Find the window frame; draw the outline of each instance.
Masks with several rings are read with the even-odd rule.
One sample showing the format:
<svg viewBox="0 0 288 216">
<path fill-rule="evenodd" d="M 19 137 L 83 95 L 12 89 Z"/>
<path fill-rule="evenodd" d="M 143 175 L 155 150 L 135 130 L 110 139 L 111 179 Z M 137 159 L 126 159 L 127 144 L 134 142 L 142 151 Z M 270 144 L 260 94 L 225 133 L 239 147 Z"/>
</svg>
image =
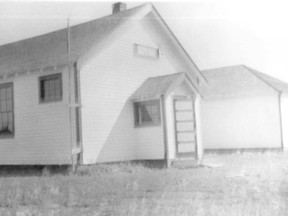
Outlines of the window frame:
<svg viewBox="0 0 288 216">
<path fill-rule="evenodd" d="M 0 133 L 0 139 L 13 138 L 15 137 L 15 121 L 14 114 L 15 116 L 14 109 L 14 87 L 13 82 L 9 82 L 5 83 L 0 83 L 0 91 L 3 88 L 8 87 L 6 86 L 10 87 L 11 85 L 11 90 L 12 90 L 11 94 L 12 108 L 11 107 L 12 113 L 12 133 L 8 134 L 5 134 L 1 135 Z"/>
<path fill-rule="evenodd" d="M 57 74 L 53 74 L 41 76 L 38 79 L 38 85 L 39 103 L 42 104 L 57 102 L 59 102 L 63 100 L 63 84 L 62 73 L 55 73 Z M 56 77 L 60 79 L 60 91 L 61 95 L 60 95 L 61 97 L 57 99 L 52 99 L 46 100 L 41 98 L 41 91 L 42 87 L 41 85 L 42 81 L 43 81 L 55 78 Z"/>
<path fill-rule="evenodd" d="M 158 99 L 156 100 L 138 101 L 137 101 L 133 103 L 134 113 L 134 127 L 136 128 L 147 127 L 160 126 L 161 124 L 162 119 L 161 114 L 161 109 L 160 100 Z M 158 121 L 154 123 L 153 121 L 149 122 L 143 122 L 145 123 L 139 121 L 141 117 L 139 111 L 138 111 L 140 106 L 144 106 L 146 105 L 157 105 L 158 117 L 159 120 Z"/>
<path fill-rule="evenodd" d="M 158 61 L 160 58 L 160 52 L 159 48 L 153 47 L 148 46 L 135 43 L 134 45 L 133 43 L 133 55 L 136 57 L 147 59 Z M 145 49 L 150 50 L 155 52 L 155 56 L 151 56 L 139 53 L 140 48 L 141 49 Z"/>
</svg>

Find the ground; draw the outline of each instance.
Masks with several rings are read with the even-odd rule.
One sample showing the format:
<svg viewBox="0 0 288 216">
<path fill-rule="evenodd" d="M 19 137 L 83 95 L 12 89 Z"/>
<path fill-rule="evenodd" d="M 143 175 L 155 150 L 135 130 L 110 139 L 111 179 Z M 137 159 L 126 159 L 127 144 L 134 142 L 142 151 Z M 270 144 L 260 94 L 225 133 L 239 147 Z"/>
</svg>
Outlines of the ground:
<svg viewBox="0 0 288 216">
<path fill-rule="evenodd" d="M 207 165 L 196 168 L 172 168 L 168 169 L 148 168 L 140 164 L 127 163 L 84 167 L 80 167 L 75 175 L 64 171 L 53 173 L 46 169 L 40 172 L 28 170 L 16 172 L 2 168 L 0 172 L 0 215 L 16 215 L 20 216 L 41 215 L 129 215 L 158 215 L 200 215 L 228 215 L 235 216 L 250 215 L 269 216 L 288 215 L 288 153 L 267 152 L 265 153 L 238 153 L 226 155 L 209 154 L 205 156 L 203 163 Z"/>
</svg>

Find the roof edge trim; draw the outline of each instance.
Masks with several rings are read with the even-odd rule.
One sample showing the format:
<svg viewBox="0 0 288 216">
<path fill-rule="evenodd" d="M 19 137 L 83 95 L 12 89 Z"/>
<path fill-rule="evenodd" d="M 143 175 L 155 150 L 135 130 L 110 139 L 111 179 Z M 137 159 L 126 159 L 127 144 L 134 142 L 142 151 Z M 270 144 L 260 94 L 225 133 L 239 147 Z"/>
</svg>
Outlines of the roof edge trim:
<svg viewBox="0 0 288 216">
<path fill-rule="evenodd" d="M 274 90 L 279 93 L 283 92 L 279 90 L 272 85 L 260 76 L 255 73 L 254 71 L 250 70 L 250 68 L 244 65 L 241 66 L 246 69 L 248 71 L 253 75 L 259 79 L 267 85 Z"/>
</svg>

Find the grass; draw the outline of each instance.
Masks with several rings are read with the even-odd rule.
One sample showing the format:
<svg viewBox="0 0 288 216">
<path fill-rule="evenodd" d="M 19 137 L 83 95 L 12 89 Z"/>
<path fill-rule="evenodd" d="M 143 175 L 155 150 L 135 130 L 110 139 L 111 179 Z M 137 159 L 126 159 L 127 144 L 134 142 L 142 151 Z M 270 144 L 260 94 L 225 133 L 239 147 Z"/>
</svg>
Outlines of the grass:
<svg viewBox="0 0 288 216">
<path fill-rule="evenodd" d="M 160 169 L 156 167 L 147 167 L 140 163 L 125 163 L 80 167 L 75 175 L 64 171 L 59 172 L 54 170 L 29 170 L 25 173 L 11 172 L 7 170 L 0 169 L 0 215 L 104 215 L 202 215 L 229 215 L 233 216 L 248 215 L 268 216 L 273 215 L 288 215 L 288 155 L 275 152 L 265 153 L 249 153 L 225 155 L 208 154 L 203 161 L 221 161 L 223 167 L 213 168 L 203 167 L 187 169 Z"/>
</svg>

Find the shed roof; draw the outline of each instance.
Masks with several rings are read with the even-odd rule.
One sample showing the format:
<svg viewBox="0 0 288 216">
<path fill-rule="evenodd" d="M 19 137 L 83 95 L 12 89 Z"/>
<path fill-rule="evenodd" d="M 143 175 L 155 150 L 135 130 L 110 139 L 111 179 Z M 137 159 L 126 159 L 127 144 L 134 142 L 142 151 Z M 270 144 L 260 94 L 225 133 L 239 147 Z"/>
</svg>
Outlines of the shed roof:
<svg viewBox="0 0 288 216">
<path fill-rule="evenodd" d="M 201 90 L 203 95 L 205 99 L 224 99 L 246 97 L 259 96 L 267 94 L 271 94 L 272 91 L 284 92 L 288 93 L 288 84 L 282 81 L 276 79 L 265 74 L 259 72 L 249 67 L 242 65 L 235 65 L 237 66 L 232 66 L 220 68 L 205 70 L 201 72 L 206 78 L 208 82 L 207 86 Z"/>
<path fill-rule="evenodd" d="M 154 77 L 146 79 L 142 85 L 134 92 L 130 98 L 130 99 L 135 100 L 147 100 L 155 98 L 158 98 L 166 93 L 172 88 L 186 79 L 185 74 L 186 73 L 175 73 L 177 74 L 172 74 L 161 76 Z"/>
<path fill-rule="evenodd" d="M 0 46 L 0 74 L 7 74 L 25 70 L 30 70 L 56 65 L 66 64 L 68 61 L 68 44 L 68 30 L 66 28 L 57 31 L 20 41 Z M 72 63 L 78 60 L 82 55 L 86 54 L 91 47 L 103 40 L 118 27 L 133 17 L 134 19 L 140 16 L 144 17 L 147 8 L 151 10 L 151 5 L 145 4 L 140 6 L 88 22 L 70 27 L 70 59 Z"/>
</svg>

